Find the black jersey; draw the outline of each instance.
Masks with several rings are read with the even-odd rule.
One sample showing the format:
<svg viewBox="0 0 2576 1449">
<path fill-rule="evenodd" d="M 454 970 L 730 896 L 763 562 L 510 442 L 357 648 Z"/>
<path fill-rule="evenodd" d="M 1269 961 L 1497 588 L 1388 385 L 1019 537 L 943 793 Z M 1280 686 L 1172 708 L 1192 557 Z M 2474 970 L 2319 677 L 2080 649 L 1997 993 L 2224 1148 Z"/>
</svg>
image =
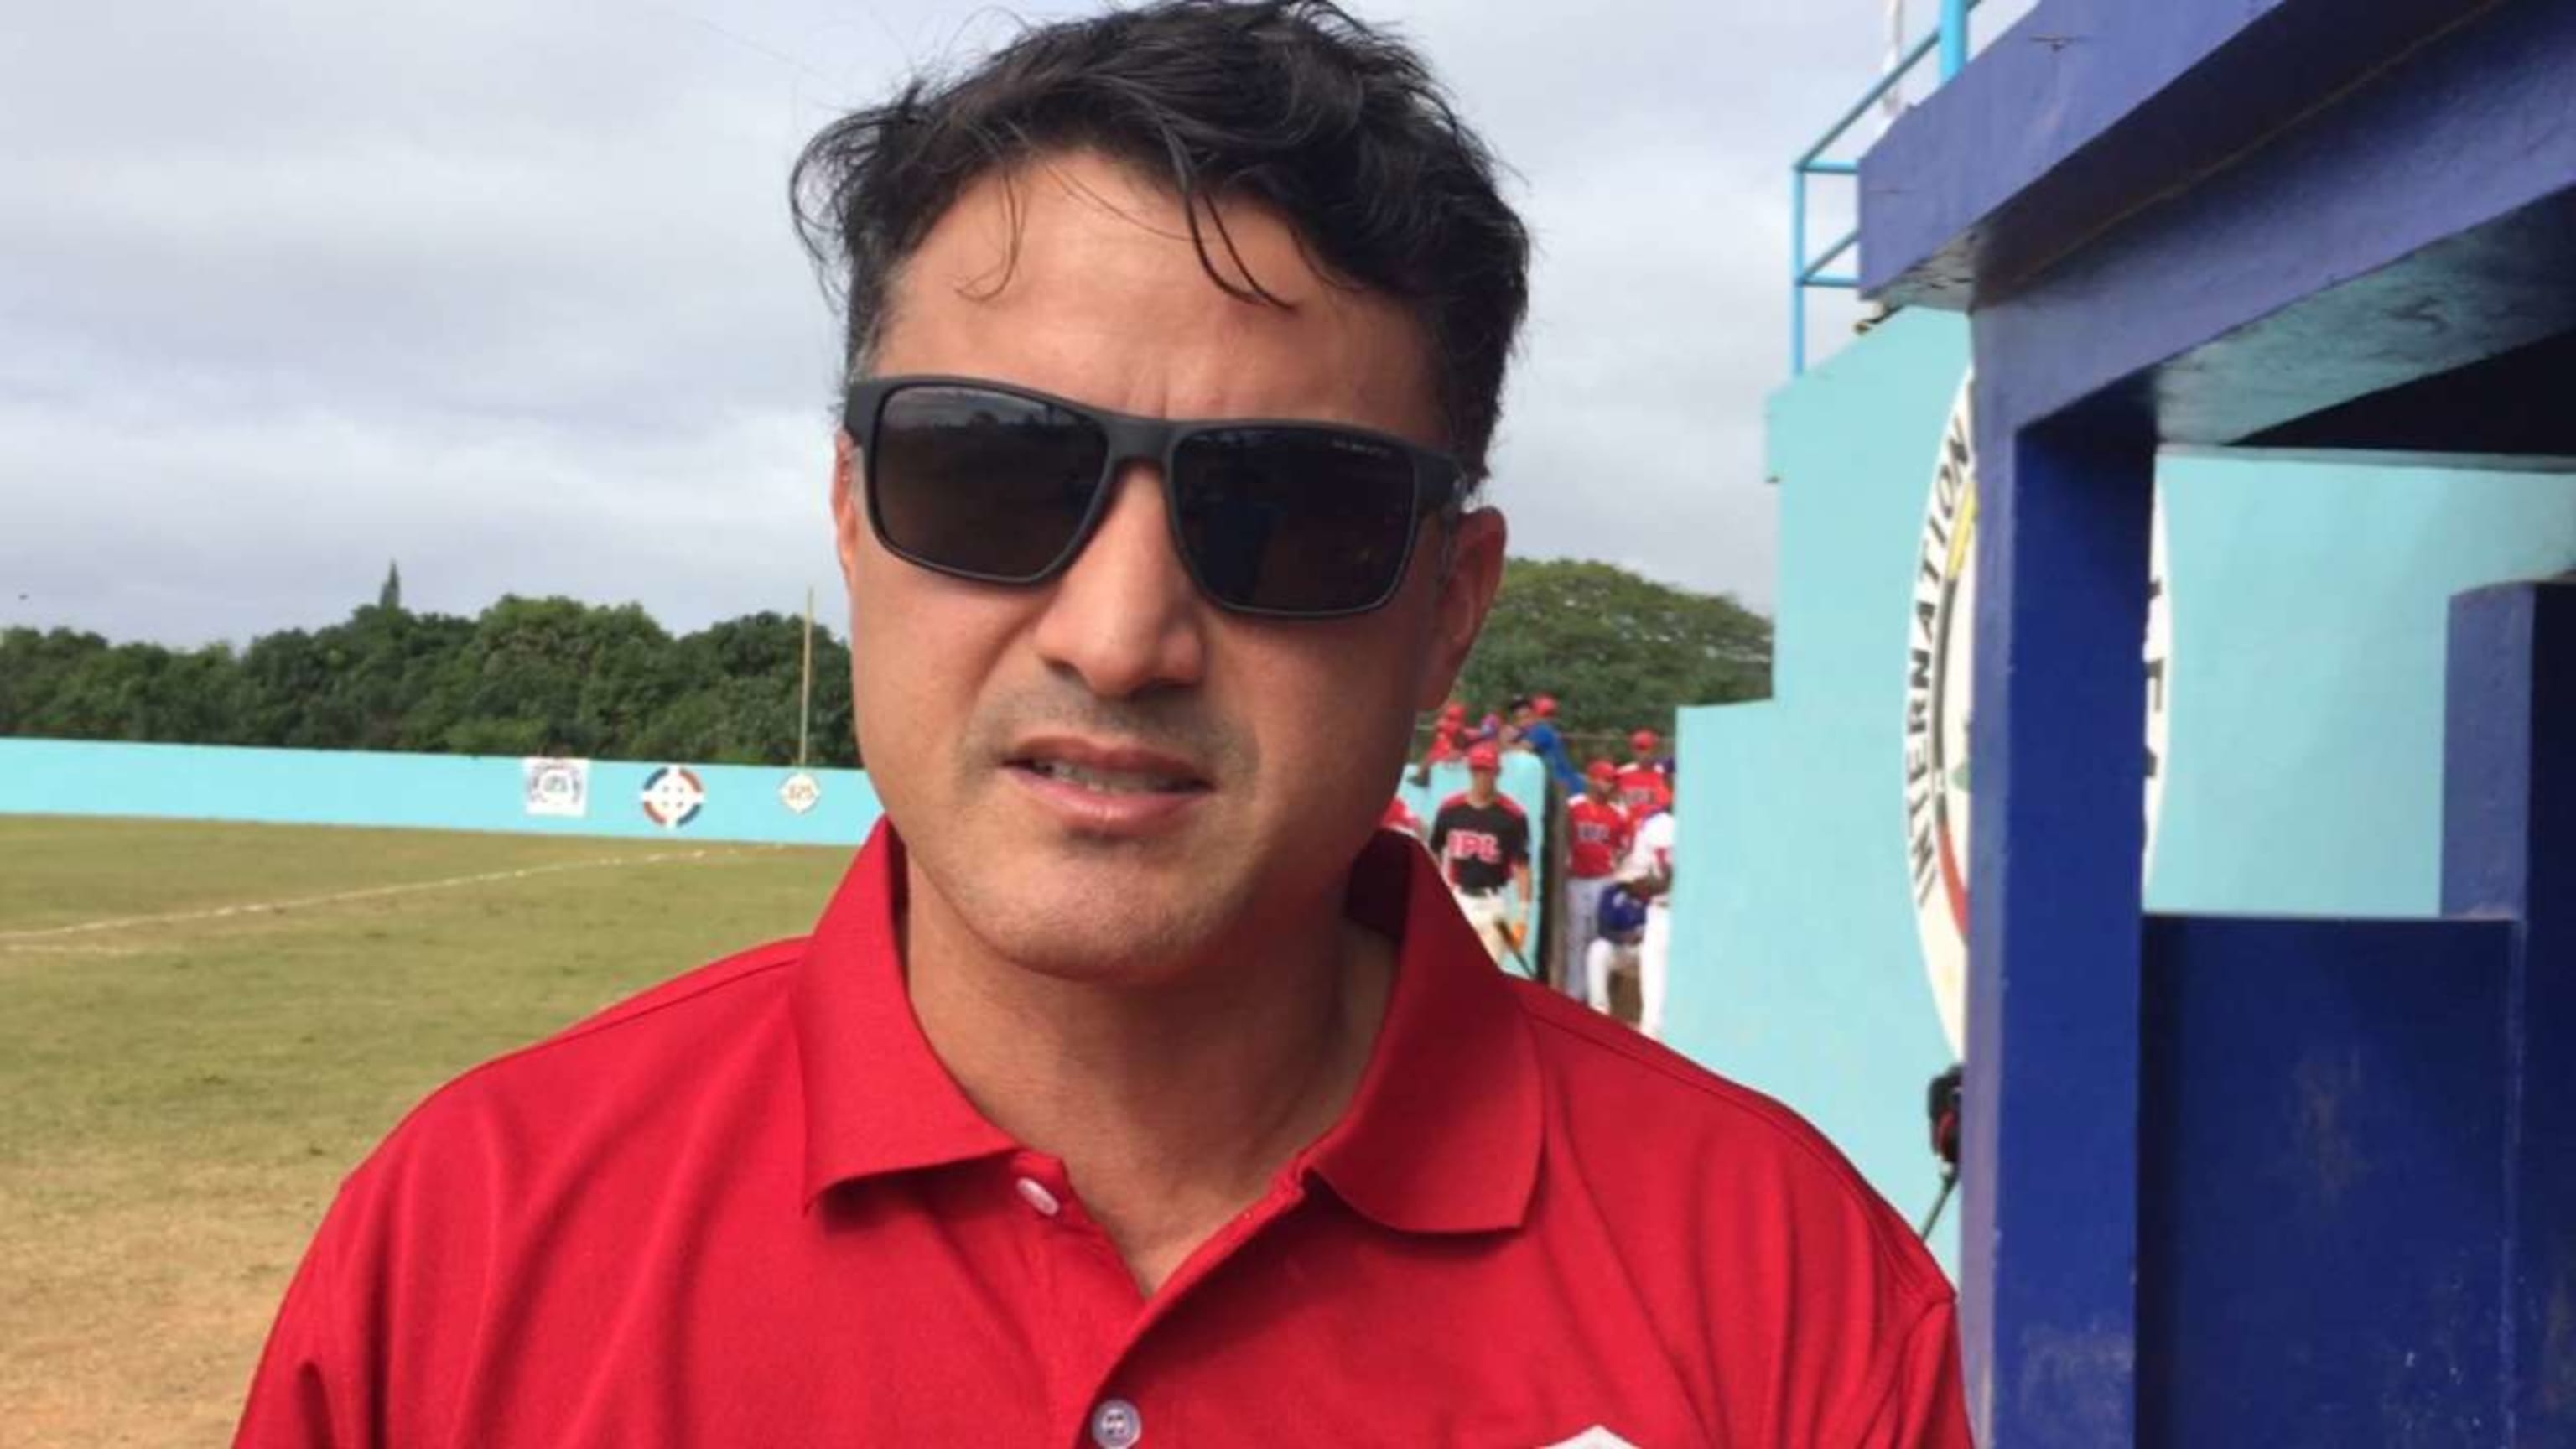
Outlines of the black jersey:
<svg viewBox="0 0 2576 1449">
<path fill-rule="evenodd" d="M 1449 798 L 1438 808 L 1426 843 L 1453 885 L 1473 893 L 1498 890 L 1510 882 L 1514 865 L 1526 866 L 1530 859 L 1530 833 L 1525 812 L 1509 798 L 1498 795 L 1490 805 L 1477 806 L 1462 792 Z"/>
</svg>

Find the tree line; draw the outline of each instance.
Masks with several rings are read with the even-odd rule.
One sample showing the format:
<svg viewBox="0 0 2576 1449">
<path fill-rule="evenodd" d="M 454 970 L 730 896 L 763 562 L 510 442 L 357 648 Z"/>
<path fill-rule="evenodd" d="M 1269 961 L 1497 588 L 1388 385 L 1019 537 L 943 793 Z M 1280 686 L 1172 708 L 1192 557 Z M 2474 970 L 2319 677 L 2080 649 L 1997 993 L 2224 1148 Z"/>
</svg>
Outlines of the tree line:
<svg viewBox="0 0 2576 1449">
<path fill-rule="evenodd" d="M 602 607 L 563 598 L 503 597 L 474 618 L 408 610 L 392 578 L 382 596 L 337 625 L 266 633 L 239 650 L 226 642 L 180 651 L 149 643 L 111 643 L 95 633 L 14 628 L 0 634 L 0 733 L 44 737 L 333 749 L 676 760 L 755 764 L 793 761 L 797 746 L 803 620 L 760 612 L 675 637 L 636 605 Z M 815 635 L 811 758 L 818 764 L 852 765 L 848 648 L 820 627 Z"/>
<path fill-rule="evenodd" d="M 1727 597 L 1671 587 L 1606 562 L 1510 559 L 1494 610 L 1461 678 L 1458 694 L 1478 716 L 1519 696 L 1553 695 L 1559 703 L 1557 725 L 1577 746 L 1576 754 L 1624 754 L 1627 735 L 1643 726 L 1670 738 L 1679 707 L 1767 699 L 1771 689 L 1773 623 Z"/>
<path fill-rule="evenodd" d="M 326 628 L 273 631 L 248 643 L 176 649 L 66 629 L 0 631 L 0 735 L 179 743 L 765 764 L 793 761 L 797 747 L 803 620 L 759 612 L 675 637 L 636 605 L 598 606 L 563 598 L 504 597 L 473 618 L 408 610 L 397 571 L 376 600 Z M 1607 737 L 1643 725 L 1667 731 L 1677 705 L 1761 697 L 1768 689 L 1770 623 L 1724 599 L 1669 588 L 1603 564 L 1512 560 L 1502 600 L 1462 682 L 1461 695 L 1481 713 L 1517 694 L 1554 693 L 1563 729 Z M 818 626 L 814 646 L 810 758 L 818 765 L 854 765 L 847 644 Z"/>
</svg>

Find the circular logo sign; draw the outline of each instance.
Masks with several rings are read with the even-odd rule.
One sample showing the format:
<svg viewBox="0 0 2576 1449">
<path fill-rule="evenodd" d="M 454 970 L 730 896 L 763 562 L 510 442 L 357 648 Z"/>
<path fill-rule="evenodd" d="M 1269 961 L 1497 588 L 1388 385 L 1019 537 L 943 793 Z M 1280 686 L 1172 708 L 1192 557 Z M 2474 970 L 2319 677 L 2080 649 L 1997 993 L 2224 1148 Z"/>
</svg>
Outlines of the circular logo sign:
<svg viewBox="0 0 2576 1449">
<path fill-rule="evenodd" d="M 1964 1054 L 1968 922 L 1968 842 L 1973 803 L 1970 751 L 1975 639 L 1977 480 L 1972 373 L 1961 385 L 1944 431 L 1927 503 L 1913 585 L 1903 737 L 1906 847 L 1916 921 L 1936 1009 L 1954 1054 Z M 2172 630 L 2163 510 L 2159 497 L 2152 524 L 2149 614 L 2143 657 L 2147 680 L 2145 824 L 2146 858 L 2151 863 L 2164 791 Z"/>
<path fill-rule="evenodd" d="M 811 811 L 819 803 L 822 793 L 821 783 L 810 773 L 798 771 L 782 782 L 778 794 L 782 805 L 792 813 L 801 816 Z"/>
<path fill-rule="evenodd" d="M 662 766 L 647 777 L 640 794 L 644 815 L 655 824 L 667 830 L 676 830 L 691 824 L 703 807 L 707 791 L 694 771 L 682 766 Z"/>
</svg>

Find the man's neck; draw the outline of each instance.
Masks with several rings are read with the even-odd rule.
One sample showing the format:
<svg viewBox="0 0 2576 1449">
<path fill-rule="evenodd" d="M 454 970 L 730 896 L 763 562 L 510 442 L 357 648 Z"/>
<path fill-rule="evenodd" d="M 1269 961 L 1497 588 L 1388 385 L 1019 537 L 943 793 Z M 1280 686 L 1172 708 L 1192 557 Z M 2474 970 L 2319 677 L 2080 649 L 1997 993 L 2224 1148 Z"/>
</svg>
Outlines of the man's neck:
<svg viewBox="0 0 2576 1449">
<path fill-rule="evenodd" d="M 1497 792 L 1489 786 L 1471 786 L 1467 793 L 1467 797 L 1470 803 L 1480 807 L 1491 806 L 1497 797 Z"/>
<path fill-rule="evenodd" d="M 1062 1159 L 1087 1211 L 1106 1229 L 1149 1296 L 1212 1231 L 1262 1197 L 1285 1162 L 1341 1118 L 1365 1069 L 1391 987 L 1393 945 L 1344 918 L 1338 896 L 1287 918 L 1294 921 L 1156 986 L 1108 985 L 1054 978 L 1001 959 L 926 896 L 916 874 L 904 942 L 913 1007 L 936 1054 L 984 1116 L 1026 1146 Z"/>
</svg>

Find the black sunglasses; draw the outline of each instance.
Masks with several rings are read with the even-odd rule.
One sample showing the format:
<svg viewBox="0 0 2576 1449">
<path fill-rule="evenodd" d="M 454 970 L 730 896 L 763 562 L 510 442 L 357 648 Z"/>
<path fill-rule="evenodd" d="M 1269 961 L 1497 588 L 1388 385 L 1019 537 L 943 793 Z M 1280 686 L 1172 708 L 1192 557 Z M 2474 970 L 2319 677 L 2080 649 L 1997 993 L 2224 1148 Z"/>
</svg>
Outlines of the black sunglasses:
<svg viewBox="0 0 2576 1449">
<path fill-rule="evenodd" d="M 897 376 L 865 379 L 849 388 L 842 423 L 862 454 L 867 512 L 874 534 L 888 550 L 918 566 L 961 578 L 1010 586 L 1043 584 L 1069 567 L 1107 512 L 1118 468 L 1136 459 L 1160 463 L 1176 550 L 1199 589 L 1215 604 L 1237 613 L 1303 620 L 1353 615 L 1383 607 L 1402 585 L 1423 521 L 1460 502 L 1465 474 L 1457 460 L 1390 435 L 1341 425 L 1285 420 L 1182 421 L 1126 415 L 1013 386 L 966 377 Z"/>
</svg>

